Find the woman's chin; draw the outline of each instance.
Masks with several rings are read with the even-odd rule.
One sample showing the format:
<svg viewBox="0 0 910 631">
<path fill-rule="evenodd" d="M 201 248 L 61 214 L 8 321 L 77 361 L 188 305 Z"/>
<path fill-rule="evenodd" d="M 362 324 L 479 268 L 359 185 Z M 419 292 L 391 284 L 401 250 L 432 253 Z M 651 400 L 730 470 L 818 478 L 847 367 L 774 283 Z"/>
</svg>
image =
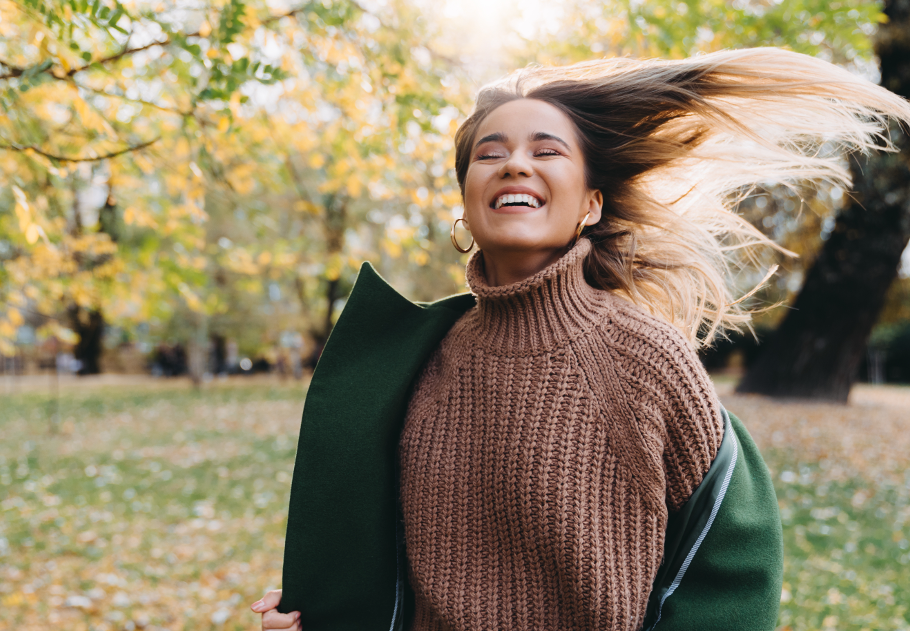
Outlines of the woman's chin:
<svg viewBox="0 0 910 631">
<path fill-rule="evenodd" d="M 566 243 L 556 242 L 550 234 L 519 233 L 506 234 L 498 234 L 494 239 L 478 239 L 478 244 L 482 250 L 490 252 L 514 253 L 527 252 L 538 252 L 548 250 L 553 250 L 563 247 Z"/>
</svg>

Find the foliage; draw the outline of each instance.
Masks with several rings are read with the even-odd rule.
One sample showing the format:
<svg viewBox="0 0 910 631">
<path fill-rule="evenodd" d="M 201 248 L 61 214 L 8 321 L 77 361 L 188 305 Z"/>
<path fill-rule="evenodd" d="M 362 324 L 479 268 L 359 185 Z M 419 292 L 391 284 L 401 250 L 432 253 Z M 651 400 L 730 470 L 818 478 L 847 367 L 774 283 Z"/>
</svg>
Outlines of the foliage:
<svg viewBox="0 0 910 631">
<path fill-rule="evenodd" d="M 549 63 L 563 63 L 586 60 L 600 56 L 624 56 L 678 58 L 729 48 L 777 46 L 820 57 L 835 63 L 868 63 L 871 53 L 869 37 L 884 17 L 880 3 L 849 0 L 830 2 L 826 0 L 739 0 L 732 2 L 717 0 L 612 0 L 608 2 L 572 0 L 567 18 L 549 38 L 529 43 L 528 60 Z"/>
<path fill-rule="evenodd" d="M 215 333 L 239 340 L 248 355 L 274 342 L 281 330 L 305 331 L 320 340 L 330 330 L 362 260 L 369 259 L 409 297 L 427 301 L 459 290 L 463 276 L 446 234 L 461 202 L 453 171 L 452 133 L 469 108 L 478 77 L 492 77 L 529 62 L 564 63 L 605 55 L 681 56 L 728 47 L 778 44 L 874 73 L 869 37 L 882 17 L 878 2 L 803 0 L 572 1 L 563 4 L 559 19 L 543 22 L 497 57 L 498 46 L 469 37 L 481 17 L 467 14 L 460 22 L 417 2 L 302 1 L 277 8 L 265 0 L 222 0 L 197 6 L 171 0 L 154 4 L 108 0 L 0 0 L 0 323 L 0 351 L 9 352 L 18 328 L 25 322 L 71 342 L 90 312 L 103 312 L 105 320 L 133 332 L 138 323 L 151 324 L 153 337 L 186 340 Z M 765 190 L 742 206 L 758 225 L 804 258 L 784 263 L 783 275 L 760 296 L 767 305 L 787 300 L 800 285 L 803 270 L 822 239 L 844 191 L 784 191 Z M 744 293 L 763 276 L 758 272 L 740 278 Z M 496 26 L 505 43 L 515 34 Z"/>
<path fill-rule="evenodd" d="M 383 13 L 370 13 L 354 2 L 310 3 L 277 14 L 264 2 L 234 0 L 191 8 L 184 3 L 143 4 L 87 2 L 36 2 L 21 4 L 4 2 L 0 54 L 0 159 L 8 176 L 0 183 L 0 297 L 8 306 L 0 320 L 0 340 L 9 341 L 27 316 L 49 332 L 66 337 L 62 308 L 101 311 L 115 323 L 166 322 L 175 314 L 218 332 L 267 318 L 270 329 L 311 327 L 320 336 L 330 327 L 334 302 L 344 297 L 360 259 L 377 257 L 419 265 L 453 263 L 457 257 L 429 256 L 458 196 L 447 176 L 454 107 L 464 101 L 422 43 L 421 17 L 402 3 L 391 3 Z M 326 300 L 328 315 L 312 313 Z"/>
</svg>

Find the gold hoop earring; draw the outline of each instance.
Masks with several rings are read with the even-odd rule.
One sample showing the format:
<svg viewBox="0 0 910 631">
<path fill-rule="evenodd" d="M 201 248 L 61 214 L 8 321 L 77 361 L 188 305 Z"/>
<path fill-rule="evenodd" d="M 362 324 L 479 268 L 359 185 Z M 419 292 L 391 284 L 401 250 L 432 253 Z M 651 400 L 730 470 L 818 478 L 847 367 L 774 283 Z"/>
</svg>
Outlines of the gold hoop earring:
<svg viewBox="0 0 910 631">
<path fill-rule="evenodd" d="M 578 225 L 575 233 L 575 237 L 572 246 L 574 246 L 578 241 L 584 228 L 586 227 L 586 223 L 591 213 L 589 211 Z"/>
<path fill-rule="evenodd" d="M 473 236 L 471 243 L 467 249 L 463 249 L 458 243 L 455 236 L 455 229 L 459 221 L 464 222 L 466 229 L 470 230 L 467 226 L 466 220 L 463 217 L 456 219 L 453 223 L 450 234 L 452 243 L 456 250 L 462 253 L 467 253 L 471 251 L 475 244 Z"/>
</svg>

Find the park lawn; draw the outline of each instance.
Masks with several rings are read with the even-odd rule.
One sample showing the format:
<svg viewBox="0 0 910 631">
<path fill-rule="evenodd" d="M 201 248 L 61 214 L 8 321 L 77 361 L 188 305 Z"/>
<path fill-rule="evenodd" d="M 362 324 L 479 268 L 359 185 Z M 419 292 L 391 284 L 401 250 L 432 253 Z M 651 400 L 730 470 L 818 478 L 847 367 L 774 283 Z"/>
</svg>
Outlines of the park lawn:
<svg viewBox="0 0 910 631">
<path fill-rule="evenodd" d="M 52 427 L 47 417 L 56 404 L 44 392 L 4 396 L 0 419 L 0 628 L 21 631 L 44 629 L 252 629 L 259 624 L 247 605 L 280 583 L 286 511 L 304 391 L 303 385 L 230 382 L 198 391 L 182 386 L 66 390 L 59 399 L 59 421 Z M 910 445 L 910 389 L 859 387 L 852 406 L 788 404 L 730 394 L 728 383 L 717 385 L 726 406 L 743 419 L 761 447 L 775 480 L 783 518 L 786 556 L 780 628 L 792 630 L 910 630 L 906 593 L 910 593 L 910 475 L 905 471 Z"/>
</svg>

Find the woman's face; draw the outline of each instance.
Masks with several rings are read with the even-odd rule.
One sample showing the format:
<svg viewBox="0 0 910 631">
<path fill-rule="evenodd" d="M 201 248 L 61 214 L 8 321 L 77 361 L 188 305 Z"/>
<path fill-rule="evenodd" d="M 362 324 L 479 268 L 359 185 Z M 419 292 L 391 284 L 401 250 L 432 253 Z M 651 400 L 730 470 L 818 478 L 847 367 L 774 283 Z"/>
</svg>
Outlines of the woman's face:
<svg viewBox="0 0 910 631">
<path fill-rule="evenodd" d="M 485 118 L 477 130 L 465 182 L 465 216 L 474 239 L 485 253 L 553 252 L 564 250 L 571 242 L 579 222 L 590 212 L 587 225 L 592 225 L 601 219 L 602 192 L 589 190 L 585 182 L 585 164 L 572 121 L 556 107 L 539 100 L 521 99 L 499 106 Z"/>
</svg>

